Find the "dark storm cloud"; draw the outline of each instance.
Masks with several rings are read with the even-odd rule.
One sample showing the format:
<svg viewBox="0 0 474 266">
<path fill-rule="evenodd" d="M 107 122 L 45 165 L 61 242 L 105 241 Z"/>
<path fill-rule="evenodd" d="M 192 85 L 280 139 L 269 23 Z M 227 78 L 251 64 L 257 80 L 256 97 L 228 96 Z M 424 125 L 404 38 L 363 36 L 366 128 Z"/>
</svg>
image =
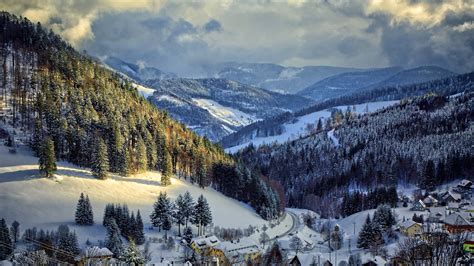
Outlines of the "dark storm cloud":
<svg viewBox="0 0 474 266">
<path fill-rule="evenodd" d="M 375 14 L 371 16 L 372 22 L 366 30 L 370 33 L 380 32 L 381 36 L 380 41 L 380 48 L 389 61 L 389 65 L 399 65 L 409 67 L 413 67 L 423 65 L 438 65 L 460 73 L 474 70 L 474 29 L 466 29 L 456 30 L 456 26 L 464 25 L 464 23 L 472 21 L 472 15 L 461 12 L 459 13 L 449 12 L 442 22 L 432 27 L 424 27 L 417 25 L 413 25 L 406 21 L 394 23 L 391 21 L 389 16 L 381 14 Z"/>
<path fill-rule="evenodd" d="M 212 19 L 206 23 L 203 27 L 204 30 L 209 33 L 210 32 L 218 32 L 222 30 L 222 26 L 221 26 L 220 22 L 214 19 Z"/>
<path fill-rule="evenodd" d="M 186 76 L 200 75 L 206 72 L 207 66 L 226 61 L 269 62 L 290 65 L 333 65 L 359 67 L 438 65 L 460 72 L 474 71 L 474 2 L 464 0 L 371 0 L 357 1 L 335 0 L 241 1 L 226 0 L 194 1 L 173 1 L 151 0 L 122 1 L 102 0 L 90 1 L 34 0 L 5 0 L 0 2 L 0 8 L 41 22 L 61 35 L 79 49 L 85 49 L 95 56 L 116 56 L 132 62 L 141 62 Z"/>
</svg>

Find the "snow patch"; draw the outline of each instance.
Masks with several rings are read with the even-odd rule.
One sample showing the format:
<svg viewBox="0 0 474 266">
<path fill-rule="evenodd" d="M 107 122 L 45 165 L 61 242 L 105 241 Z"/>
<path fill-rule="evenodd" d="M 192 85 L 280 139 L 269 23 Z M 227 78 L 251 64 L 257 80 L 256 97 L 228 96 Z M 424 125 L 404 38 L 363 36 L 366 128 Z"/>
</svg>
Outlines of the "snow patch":
<svg viewBox="0 0 474 266">
<path fill-rule="evenodd" d="M 225 123 L 229 125 L 240 127 L 245 126 L 259 120 L 254 116 L 246 113 L 236 109 L 230 107 L 224 106 L 215 101 L 209 99 L 197 98 L 192 98 L 193 102 L 200 107 L 210 112 L 212 116 Z"/>
</svg>

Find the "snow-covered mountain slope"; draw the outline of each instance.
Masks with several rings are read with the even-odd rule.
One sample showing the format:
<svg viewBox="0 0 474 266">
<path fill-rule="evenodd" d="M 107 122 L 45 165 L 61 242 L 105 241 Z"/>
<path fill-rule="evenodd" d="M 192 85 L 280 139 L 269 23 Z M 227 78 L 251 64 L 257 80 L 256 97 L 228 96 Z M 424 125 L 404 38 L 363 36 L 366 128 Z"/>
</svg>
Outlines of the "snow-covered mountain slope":
<svg viewBox="0 0 474 266">
<path fill-rule="evenodd" d="M 347 95 L 317 103 L 315 105 L 293 113 L 287 113 L 248 125 L 225 137 L 221 141 L 221 145 L 226 148 L 238 146 L 251 140 L 257 137 L 280 136 L 283 131 L 283 124 L 291 124 L 295 117 L 300 117 L 326 110 L 335 106 L 343 106 L 373 102 L 400 100 L 409 97 L 423 95 L 429 93 L 436 93 L 440 95 L 447 96 L 473 90 L 474 82 L 474 72 L 464 74 L 436 80 L 401 86 L 393 86 L 362 89 Z"/>
<path fill-rule="evenodd" d="M 379 87 L 396 86 L 412 84 L 416 83 L 420 83 L 433 80 L 445 78 L 452 76 L 457 75 L 457 74 L 446 69 L 440 67 L 434 66 L 424 66 L 410 69 L 401 71 L 387 79 L 369 87 Z"/>
<path fill-rule="evenodd" d="M 217 65 L 210 75 L 210 76 L 228 79 L 278 92 L 291 93 L 295 93 L 308 86 L 325 78 L 345 72 L 349 72 L 358 71 L 358 69 L 352 68 L 321 66 L 291 67 L 285 67 L 277 64 L 257 63 L 243 63 L 230 62 Z"/>
<path fill-rule="evenodd" d="M 182 78 L 166 80 L 149 80 L 144 83 L 149 87 L 155 90 L 154 95 L 148 99 L 159 108 L 164 109 L 174 118 L 182 122 L 199 134 L 207 136 L 210 140 L 217 141 L 242 127 L 262 119 L 290 111 L 295 111 L 311 105 L 313 101 L 304 97 L 293 95 L 285 95 L 246 85 L 233 81 L 222 79 L 187 79 Z"/>
<path fill-rule="evenodd" d="M 176 75 L 171 73 L 167 73 L 158 69 L 154 67 L 142 66 L 124 61 L 116 57 L 107 57 L 103 62 L 108 66 L 113 69 L 135 80 L 140 81 L 144 81 L 150 79 L 165 79 L 176 78 Z"/>
<path fill-rule="evenodd" d="M 403 69 L 399 67 L 393 67 L 389 68 L 384 68 L 361 72 L 352 72 L 344 73 L 327 78 L 316 83 L 302 90 L 298 94 L 306 97 L 310 97 L 317 100 L 323 100 L 340 96 L 354 90 L 372 85 L 382 81 L 401 71 Z"/>
<path fill-rule="evenodd" d="M 173 201 L 178 195 L 189 191 L 195 200 L 202 193 L 209 202 L 213 216 L 213 224 L 225 228 L 246 228 L 250 225 L 257 226 L 266 223 L 252 208 L 243 203 L 227 197 L 210 188 L 203 189 L 179 179 L 173 178 L 170 186 L 160 186 L 160 172 L 148 172 L 128 177 L 124 177 L 113 175 L 109 180 L 100 180 L 93 178 L 89 170 L 84 168 L 80 168 L 64 162 L 58 162 L 58 172 L 53 179 L 40 177 L 38 170 L 38 158 L 31 155 L 29 150 L 23 146 L 19 148 L 17 154 L 10 154 L 6 146 L 0 145 L 0 208 L 1 216 L 9 222 L 16 220 L 20 222 L 22 230 L 33 227 L 50 230 L 55 229 L 61 224 L 66 224 L 78 234 L 82 245 L 87 239 L 91 241 L 104 240 L 106 231 L 102 224 L 103 211 L 107 203 L 127 204 L 132 212 L 140 209 L 146 228 L 150 227 L 149 215 L 152 211 L 152 207 L 160 192 L 164 190 Z M 94 215 L 95 225 L 91 227 L 78 226 L 74 224 L 74 213 L 80 193 L 88 194 L 92 204 Z M 146 233 L 148 237 L 156 234 L 158 230 L 151 231 L 147 229 Z M 275 234 L 281 233 L 275 230 Z M 280 231 L 285 231 L 284 227 Z"/>
<path fill-rule="evenodd" d="M 238 127 L 247 125 L 259 120 L 254 116 L 233 108 L 224 106 L 214 101 L 209 99 L 197 98 L 193 98 L 193 102 L 197 104 L 200 107 L 210 112 L 212 116 L 213 116 L 224 123 L 232 125 Z"/>
<path fill-rule="evenodd" d="M 324 110 L 311 113 L 303 116 L 297 117 L 290 122 L 286 122 L 282 126 L 281 134 L 270 136 L 265 136 L 259 137 L 257 133 L 256 133 L 246 141 L 236 146 L 226 148 L 227 152 L 233 153 L 251 144 L 255 146 L 259 146 L 263 144 L 282 143 L 299 138 L 311 133 L 319 119 L 325 119 L 331 116 L 331 108 Z M 383 108 L 397 103 L 399 101 L 383 101 L 379 102 L 372 102 L 350 106 L 337 106 L 333 108 L 345 111 L 348 107 L 357 114 L 362 114 L 379 110 Z M 332 139 L 336 137 L 331 134 Z"/>
<path fill-rule="evenodd" d="M 360 72 L 354 72 L 344 73 L 327 78 L 316 83 L 302 90 L 297 94 L 320 101 L 338 97 L 356 92 L 360 90 L 365 90 L 393 86 L 401 86 L 405 85 L 425 82 L 438 79 L 441 79 L 456 75 L 457 74 L 448 70 L 434 66 L 424 66 L 405 70 L 400 67 L 394 67 L 378 69 Z"/>
</svg>

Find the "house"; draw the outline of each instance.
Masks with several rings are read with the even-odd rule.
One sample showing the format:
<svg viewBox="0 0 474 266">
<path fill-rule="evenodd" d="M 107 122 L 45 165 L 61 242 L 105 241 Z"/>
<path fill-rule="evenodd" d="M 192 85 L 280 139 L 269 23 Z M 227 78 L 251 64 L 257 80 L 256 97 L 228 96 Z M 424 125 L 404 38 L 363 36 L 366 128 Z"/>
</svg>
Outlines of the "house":
<svg viewBox="0 0 474 266">
<path fill-rule="evenodd" d="M 427 207 L 426 207 L 425 203 L 421 200 L 417 200 L 419 201 L 414 202 L 412 207 L 411 208 L 412 211 L 425 211 Z"/>
<path fill-rule="evenodd" d="M 457 185 L 458 188 L 469 190 L 472 188 L 473 188 L 473 184 L 470 180 L 464 179 L 460 181 Z"/>
<path fill-rule="evenodd" d="M 444 222 L 445 228 L 448 232 L 453 233 L 467 231 L 469 232 L 474 231 L 474 226 L 465 218 L 460 214 L 458 213 L 452 213 L 445 218 Z"/>
<path fill-rule="evenodd" d="M 446 208 L 442 207 L 438 207 L 440 208 L 430 208 L 429 210 L 430 212 L 426 221 L 432 223 L 439 223 L 443 221 L 446 215 Z"/>
<path fill-rule="evenodd" d="M 424 203 L 426 207 L 434 207 L 438 206 L 438 200 L 432 196 L 430 195 L 429 195 L 423 199 L 423 203 Z"/>
<path fill-rule="evenodd" d="M 462 198 L 462 196 L 458 193 L 451 191 L 446 191 L 445 193 L 441 194 L 441 201 L 446 204 L 450 203 L 451 202 L 460 202 Z"/>
<path fill-rule="evenodd" d="M 456 202 L 449 202 L 446 207 L 448 209 L 446 210 L 455 211 L 459 211 L 460 209 L 460 204 Z"/>
<path fill-rule="evenodd" d="M 246 265 L 248 261 L 255 262 L 259 262 L 261 255 L 261 251 L 258 246 L 254 241 L 249 238 L 241 238 L 243 239 L 235 240 L 231 241 L 221 242 L 210 249 L 208 255 L 218 258 L 222 263 L 227 262 L 233 265 L 244 264 Z"/>
<path fill-rule="evenodd" d="M 77 265 L 108 265 L 114 254 L 108 249 L 104 247 L 105 248 L 96 247 L 98 246 L 94 246 L 92 247 L 88 247 L 85 249 L 83 251 L 76 259 L 77 263 Z"/>
<path fill-rule="evenodd" d="M 195 253 L 200 254 L 204 251 L 219 244 L 220 242 L 217 238 L 216 236 L 208 236 L 210 237 L 205 237 L 193 238 L 190 245 L 191 248 Z"/>
<path fill-rule="evenodd" d="M 296 255 L 290 260 L 289 265 L 294 266 L 301 266 L 312 265 L 316 265 L 317 261 L 315 256 L 312 254 L 303 254 L 301 253 Z"/>
<path fill-rule="evenodd" d="M 423 232 L 423 226 L 419 223 L 415 222 L 412 220 L 408 220 L 404 222 L 403 222 L 399 225 L 400 231 L 400 232 L 409 237 L 412 237 L 421 235 Z"/>
</svg>

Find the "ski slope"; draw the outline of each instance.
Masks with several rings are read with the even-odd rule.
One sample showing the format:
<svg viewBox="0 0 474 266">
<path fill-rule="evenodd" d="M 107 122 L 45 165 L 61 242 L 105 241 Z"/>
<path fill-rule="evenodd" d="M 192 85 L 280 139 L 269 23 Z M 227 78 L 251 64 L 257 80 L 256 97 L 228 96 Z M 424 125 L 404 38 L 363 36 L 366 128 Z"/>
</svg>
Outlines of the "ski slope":
<svg viewBox="0 0 474 266">
<path fill-rule="evenodd" d="M 247 146 L 251 143 L 255 146 L 259 146 L 264 144 L 279 143 L 283 143 L 289 140 L 293 140 L 308 133 L 306 129 L 309 124 L 316 124 L 319 118 L 323 120 L 331 116 L 331 110 L 328 109 L 320 111 L 314 112 L 297 118 L 297 121 L 293 123 L 288 122 L 283 125 L 283 133 L 279 135 L 266 137 L 259 137 L 253 136 L 252 140 L 246 142 L 242 144 L 232 147 L 226 149 L 227 152 L 234 153 Z M 361 114 L 373 112 L 398 103 L 400 101 L 380 101 L 378 102 L 373 102 L 354 105 L 346 105 L 333 107 L 345 111 L 349 106 L 352 112 L 354 106 L 356 114 Z"/>
<path fill-rule="evenodd" d="M 157 235 L 159 230 L 149 230 L 152 207 L 161 191 L 166 192 L 173 201 L 178 195 L 189 191 L 195 200 L 201 193 L 207 198 L 212 212 L 214 225 L 226 228 L 246 228 L 250 225 L 261 226 L 268 223 L 259 217 L 252 208 L 243 203 L 227 197 L 210 188 L 202 189 L 185 181 L 173 178 L 170 186 L 164 187 L 160 185 L 160 172 L 148 172 L 128 177 L 113 175 L 109 180 L 98 180 L 92 177 L 88 169 L 80 168 L 65 162 L 58 162 L 58 172 L 53 179 L 39 177 L 37 160 L 26 147 L 22 146 L 18 150 L 17 154 L 10 154 L 7 147 L 1 145 L 0 150 L 0 217 L 4 217 L 9 225 L 15 220 L 20 221 L 22 233 L 26 228 L 34 227 L 51 230 L 56 228 L 61 224 L 66 224 L 78 233 L 79 241 L 81 245 L 88 239 L 92 242 L 105 239 L 105 230 L 102 224 L 103 211 L 107 203 L 126 203 L 131 211 L 136 212 L 139 208 L 145 225 L 147 237 Z M 90 227 L 86 226 L 78 226 L 74 224 L 74 215 L 77 201 L 81 192 L 88 194 L 93 208 L 95 225 Z M 276 235 L 288 229 L 290 219 L 275 228 L 272 233 Z"/>
</svg>

